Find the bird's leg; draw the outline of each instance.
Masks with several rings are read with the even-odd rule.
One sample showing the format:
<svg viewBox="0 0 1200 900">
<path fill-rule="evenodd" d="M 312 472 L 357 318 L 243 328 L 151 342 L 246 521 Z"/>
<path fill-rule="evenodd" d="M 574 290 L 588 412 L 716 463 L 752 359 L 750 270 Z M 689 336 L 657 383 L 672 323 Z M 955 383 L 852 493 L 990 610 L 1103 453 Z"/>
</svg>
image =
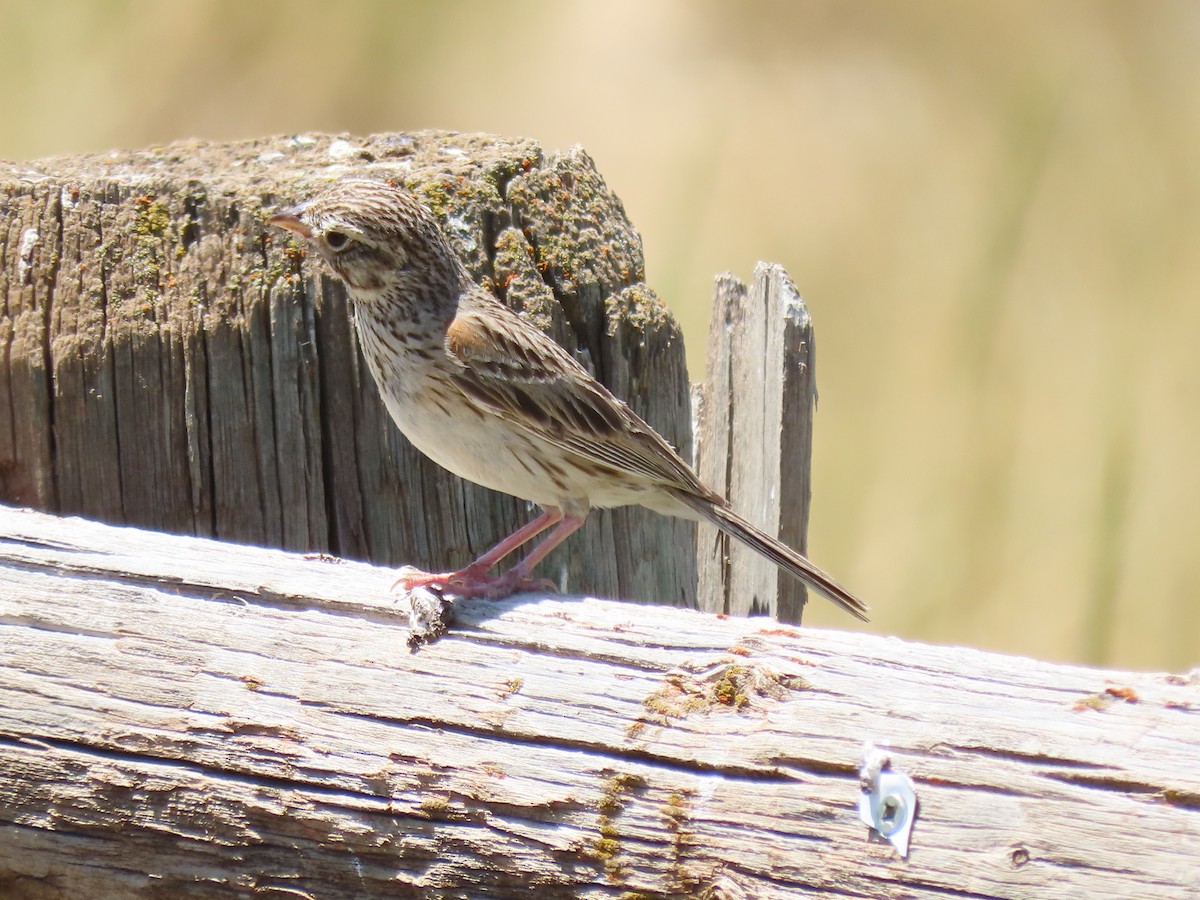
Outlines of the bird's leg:
<svg viewBox="0 0 1200 900">
<path fill-rule="evenodd" d="M 490 572 L 501 560 L 551 527 L 563 522 L 563 514 L 559 509 L 548 508 L 533 520 L 502 540 L 463 569 L 447 573 L 432 573 L 413 571 L 401 576 L 393 585 L 393 590 L 399 588 L 407 592 L 419 587 L 429 587 L 447 591 L 456 595 L 467 597 L 484 596 L 506 596 L 494 593 L 497 588 L 502 591 L 501 582 L 508 584 L 510 572 L 500 576 L 491 576 Z M 547 542 L 556 535 L 557 531 L 547 538 Z M 540 550 L 541 545 L 532 552 Z"/>
<path fill-rule="evenodd" d="M 470 584 L 479 581 L 495 582 L 497 578 L 488 575 L 491 569 L 507 556 L 539 535 L 552 526 L 558 525 L 563 519 L 563 513 L 557 509 L 551 508 L 545 510 L 536 518 L 497 544 L 459 572 L 452 576 L 451 587 L 460 587 L 459 581 Z"/>
<path fill-rule="evenodd" d="M 530 572 L 554 549 L 584 524 L 587 516 L 564 516 L 559 512 L 559 519 L 554 530 L 545 538 L 520 562 L 496 580 L 493 590 L 497 589 L 503 593 L 489 593 L 488 596 L 502 597 L 523 590 L 556 590 L 555 585 L 547 579 L 530 579 Z"/>
</svg>

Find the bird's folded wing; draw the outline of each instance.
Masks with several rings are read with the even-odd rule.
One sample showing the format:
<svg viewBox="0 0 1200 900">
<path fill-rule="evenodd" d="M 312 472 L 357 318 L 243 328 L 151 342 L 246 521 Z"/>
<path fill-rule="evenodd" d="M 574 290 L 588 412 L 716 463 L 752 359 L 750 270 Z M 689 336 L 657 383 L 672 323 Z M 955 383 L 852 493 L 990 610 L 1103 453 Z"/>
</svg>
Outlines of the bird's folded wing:
<svg viewBox="0 0 1200 900">
<path fill-rule="evenodd" d="M 498 303 L 500 314 L 490 308 L 485 315 L 461 309 L 447 332 L 446 344 L 449 357 L 458 367 L 452 379 L 465 398 L 479 409 L 504 418 L 525 431 L 560 448 L 627 475 L 634 474 L 675 489 L 708 493 L 669 444 L 638 416 L 581 367 L 561 346 Z"/>
</svg>

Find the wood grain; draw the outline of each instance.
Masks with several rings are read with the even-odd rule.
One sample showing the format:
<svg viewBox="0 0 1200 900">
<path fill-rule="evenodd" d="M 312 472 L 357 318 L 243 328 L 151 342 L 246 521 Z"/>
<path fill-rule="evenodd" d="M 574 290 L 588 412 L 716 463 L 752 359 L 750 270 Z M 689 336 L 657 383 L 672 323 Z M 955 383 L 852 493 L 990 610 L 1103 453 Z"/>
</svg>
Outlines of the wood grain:
<svg viewBox="0 0 1200 900">
<path fill-rule="evenodd" d="M 789 275 L 777 264 L 758 263 L 750 286 L 729 274 L 717 277 L 707 356 L 708 374 L 699 396 L 699 413 L 696 418 L 697 470 L 703 481 L 728 498 L 735 510 L 756 525 L 805 553 L 811 491 L 810 476 L 816 390 L 814 336 L 811 317 Z M 742 615 L 769 613 L 786 622 L 799 623 L 806 600 L 805 586 L 753 551 L 703 524 L 697 531 L 700 609 Z"/>
<path fill-rule="evenodd" d="M 463 604 L 455 631 L 414 655 L 405 649 L 405 617 L 388 599 L 389 570 L 0 508 L 0 895 L 24 898 L 280 896 L 340 897 L 840 897 L 1183 898 L 1200 882 L 1200 678 L 1094 670 L 858 634 L 796 629 L 765 621 L 571 598 L 525 597 Z M 858 757 L 864 740 L 891 747 L 894 763 L 915 778 L 921 805 L 908 861 L 867 837 L 856 816 Z"/>
</svg>

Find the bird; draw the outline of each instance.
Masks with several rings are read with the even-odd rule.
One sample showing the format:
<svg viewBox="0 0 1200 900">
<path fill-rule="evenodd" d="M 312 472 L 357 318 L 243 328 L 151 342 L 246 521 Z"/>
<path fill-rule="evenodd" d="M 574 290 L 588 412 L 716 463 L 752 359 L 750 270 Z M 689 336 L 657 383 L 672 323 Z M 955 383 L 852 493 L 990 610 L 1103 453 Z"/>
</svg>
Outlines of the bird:
<svg viewBox="0 0 1200 900">
<path fill-rule="evenodd" d="M 345 285 L 361 350 L 391 418 L 412 445 L 442 467 L 467 480 L 536 504 L 542 513 L 460 570 L 440 574 L 406 569 L 396 587 L 409 592 L 421 587 L 460 597 L 500 598 L 553 584 L 532 576 L 535 566 L 582 525 L 591 509 L 639 505 L 666 515 L 707 522 L 757 552 L 863 621 L 868 621 L 866 604 L 795 550 L 748 522 L 719 494 L 706 487 L 668 441 L 595 378 L 560 345 L 473 280 L 432 213 L 412 193 L 384 181 L 358 177 L 335 181 L 302 205 L 270 216 L 266 223 L 289 232 L 316 254 Z M 519 562 L 502 572 L 493 572 L 505 558 L 549 531 Z"/>
</svg>

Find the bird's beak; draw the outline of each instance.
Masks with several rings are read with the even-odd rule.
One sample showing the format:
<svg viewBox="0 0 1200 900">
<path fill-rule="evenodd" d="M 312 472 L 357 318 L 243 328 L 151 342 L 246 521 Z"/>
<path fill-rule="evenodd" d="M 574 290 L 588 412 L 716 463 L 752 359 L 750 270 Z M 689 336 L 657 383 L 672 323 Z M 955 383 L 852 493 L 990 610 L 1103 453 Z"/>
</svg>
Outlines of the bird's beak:
<svg viewBox="0 0 1200 900">
<path fill-rule="evenodd" d="M 273 215 L 267 219 L 267 224 L 276 227 L 287 230 L 304 239 L 311 239 L 313 235 L 311 228 L 294 212 Z"/>
</svg>

